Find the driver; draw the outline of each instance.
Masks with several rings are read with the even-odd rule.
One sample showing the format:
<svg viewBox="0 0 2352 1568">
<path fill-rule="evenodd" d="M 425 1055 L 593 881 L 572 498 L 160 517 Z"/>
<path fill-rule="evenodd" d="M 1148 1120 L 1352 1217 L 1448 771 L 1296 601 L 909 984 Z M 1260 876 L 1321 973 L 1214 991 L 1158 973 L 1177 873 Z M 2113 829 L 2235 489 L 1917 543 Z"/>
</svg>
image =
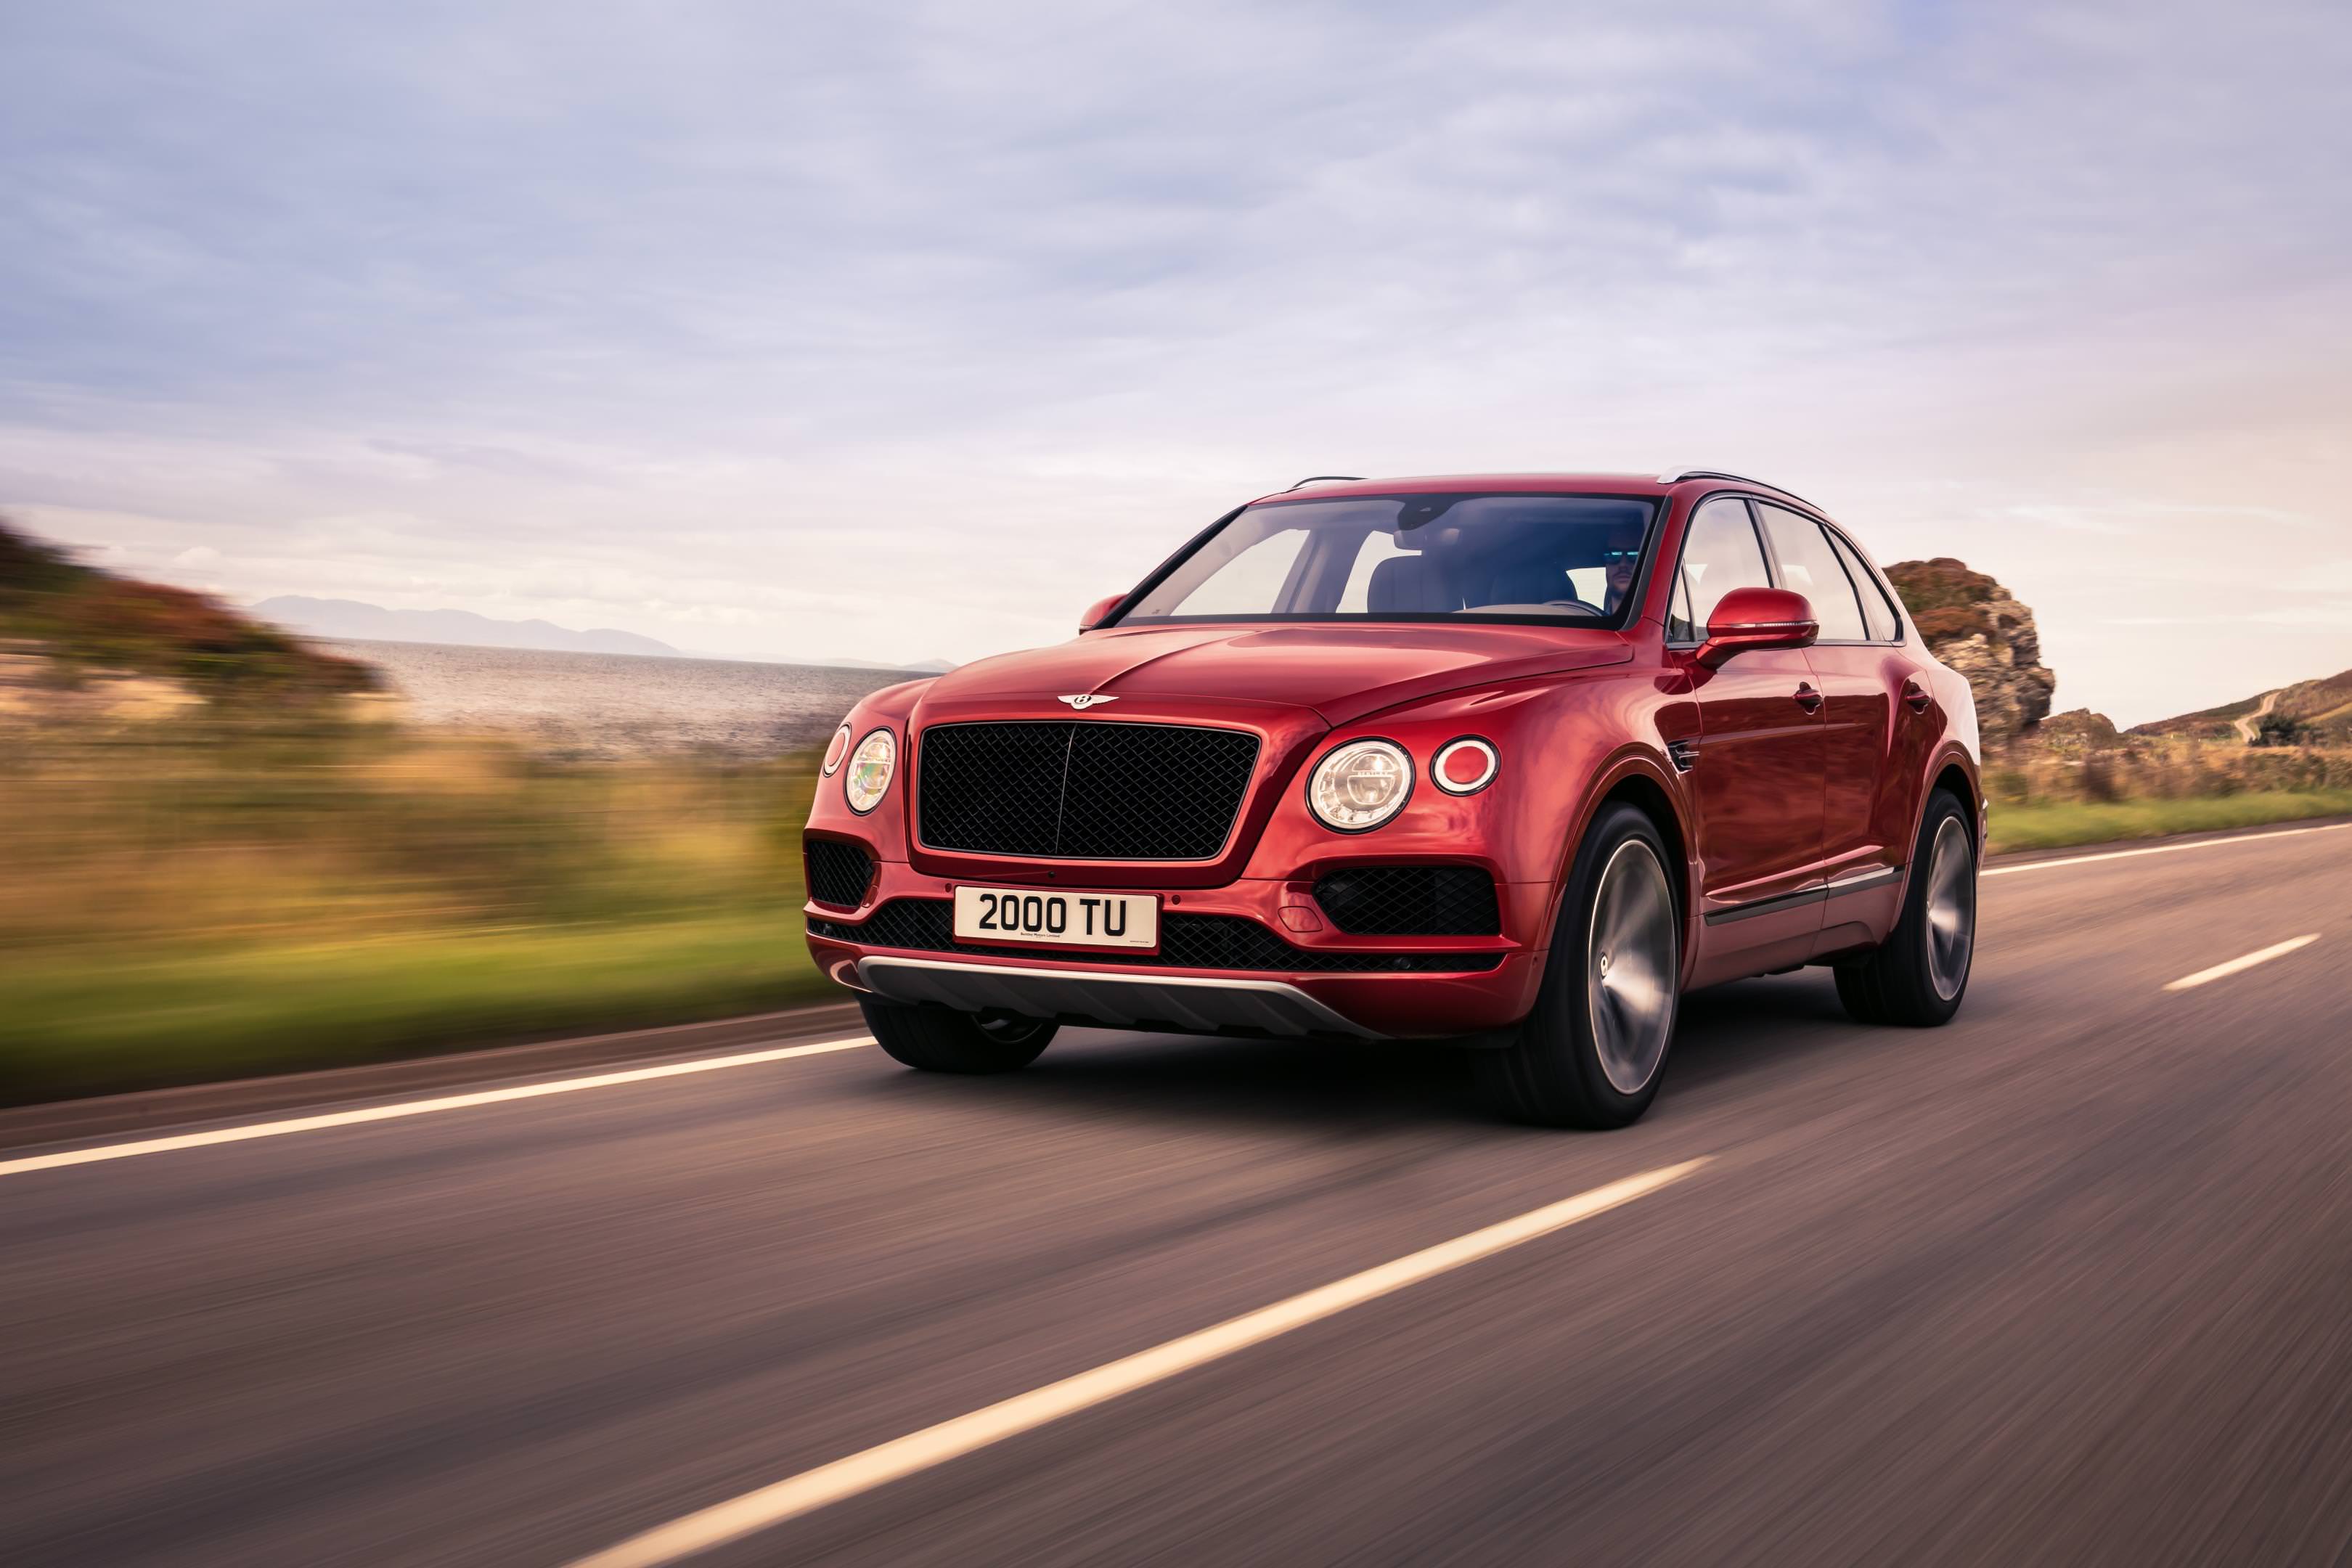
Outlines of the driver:
<svg viewBox="0 0 2352 1568">
<path fill-rule="evenodd" d="M 1601 552 L 1601 563 L 1604 568 L 1606 593 L 1602 609 L 1606 613 L 1614 615 L 1631 591 L 1640 558 L 1641 535 L 1638 531 L 1620 530 L 1610 539 Z"/>
</svg>

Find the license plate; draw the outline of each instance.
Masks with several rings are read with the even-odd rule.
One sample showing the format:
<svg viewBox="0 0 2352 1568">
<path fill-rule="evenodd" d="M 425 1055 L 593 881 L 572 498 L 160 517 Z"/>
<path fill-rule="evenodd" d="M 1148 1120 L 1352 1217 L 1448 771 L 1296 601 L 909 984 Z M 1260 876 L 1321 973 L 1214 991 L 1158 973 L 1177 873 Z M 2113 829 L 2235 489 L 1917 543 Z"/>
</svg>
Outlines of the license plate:
<svg viewBox="0 0 2352 1568">
<path fill-rule="evenodd" d="M 1018 889 L 959 887 L 954 891 L 953 936 L 960 941 L 1031 945 L 1041 944 L 1125 950 L 1153 950 L 1158 946 L 1159 900 L 1151 896 Z"/>
</svg>

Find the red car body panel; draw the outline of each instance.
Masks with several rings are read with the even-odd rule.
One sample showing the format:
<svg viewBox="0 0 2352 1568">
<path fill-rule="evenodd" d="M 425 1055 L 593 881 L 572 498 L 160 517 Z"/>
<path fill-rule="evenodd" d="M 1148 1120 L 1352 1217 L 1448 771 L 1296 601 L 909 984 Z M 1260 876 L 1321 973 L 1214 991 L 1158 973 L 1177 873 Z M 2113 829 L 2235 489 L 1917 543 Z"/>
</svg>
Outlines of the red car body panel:
<svg viewBox="0 0 2352 1568">
<path fill-rule="evenodd" d="M 1851 952 L 1882 941 L 1894 923 L 1927 792 L 1941 779 L 1962 792 L 1982 837 L 1974 708 L 1965 680 L 1936 661 L 1904 616 L 1901 641 L 1746 651 L 1714 668 L 1666 638 L 1667 603 L 1685 526 L 1701 500 L 1732 492 L 1828 521 L 1796 497 L 1741 479 L 1486 474 L 1318 486 L 1317 498 L 1475 490 L 1662 498 L 1664 506 L 1640 576 L 1638 612 L 1622 631 L 1553 625 L 1355 621 L 1108 626 L 1053 647 L 997 657 L 869 695 L 850 715 L 853 740 L 887 726 L 899 742 L 898 771 L 870 815 L 850 809 L 837 775 L 820 782 L 807 834 L 858 845 L 877 865 L 856 908 L 809 903 L 811 952 L 827 974 L 861 989 L 860 960 L 893 954 L 1089 975 L 1233 979 L 1233 972 L 1139 966 L 1112 953 L 895 949 L 861 937 L 861 924 L 893 899 L 948 900 L 960 883 L 1119 890 L 1159 895 L 1164 911 L 1238 916 L 1259 923 L 1312 958 L 1475 955 L 1492 967 L 1454 972 L 1250 970 L 1248 980 L 1292 986 L 1367 1035 L 1452 1037 L 1506 1028 L 1533 1006 L 1568 870 L 1589 821 L 1606 799 L 1631 792 L 1684 858 L 1684 985 L 1701 985 Z M 921 736 L 931 726 L 982 721 L 1073 720 L 1072 695 L 1118 703 L 1085 710 L 1087 719 L 1245 730 L 1261 742 L 1237 820 L 1214 858 L 1182 861 L 1091 861 L 960 853 L 924 847 L 909 803 L 920 798 Z M 1501 932 L 1485 936 L 1371 936 L 1339 932 L 1316 904 L 1317 879 L 1342 867 L 1475 866 L 1495 879 Z M 1367 736 L 1400 744 L 1415 761 L 1416 788 L 1393 819 L 1363 834 L 1328 828 L 1304 804 L 1307 772 L 1333 746 Z M 1492 784 L 1470 795 L 1433 788 L 1428 772 L 1438 748 L 1466 734 L 1487 740 L 1502 760 Z"/>
</svg>

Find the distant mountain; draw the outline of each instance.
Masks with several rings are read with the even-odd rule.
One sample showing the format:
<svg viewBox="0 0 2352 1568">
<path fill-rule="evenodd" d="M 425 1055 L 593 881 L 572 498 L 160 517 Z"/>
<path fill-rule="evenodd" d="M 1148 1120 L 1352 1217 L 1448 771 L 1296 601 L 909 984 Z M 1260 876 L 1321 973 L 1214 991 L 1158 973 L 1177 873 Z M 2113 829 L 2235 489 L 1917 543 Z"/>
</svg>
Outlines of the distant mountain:
<svg viewBox="0 0 2352 1568">
<path fill-rule="evenodd" d="M 2341 745 L 2352 742 L 2352 669 L 2329 677 L 2296 683 L 2211 709 L 2136 726 L 2129 733 L 2149 735 L 2168 734 L 2267 744 L 2323 743 Z"/>
<path fill-rule="evenodd" d="M 959 668 L 954 661 L 938 658 L 905 663 L 889 663 L 838 658 L 807 661 L 815 667 L 919 673 L 945 673 Z"/>
<path fill-rule="evenodd" d="M 460 610 L 391 609 L 364 602 L 285 595 L 269 598 L 251 606 L 250 613 L 309 637 L 334 640 L 375 640 L 591 653 L 683 657 L 677 648 L 649 637 L 613 628 L 577 630 L 541 620 L 503 621 Z"/>
</svg>

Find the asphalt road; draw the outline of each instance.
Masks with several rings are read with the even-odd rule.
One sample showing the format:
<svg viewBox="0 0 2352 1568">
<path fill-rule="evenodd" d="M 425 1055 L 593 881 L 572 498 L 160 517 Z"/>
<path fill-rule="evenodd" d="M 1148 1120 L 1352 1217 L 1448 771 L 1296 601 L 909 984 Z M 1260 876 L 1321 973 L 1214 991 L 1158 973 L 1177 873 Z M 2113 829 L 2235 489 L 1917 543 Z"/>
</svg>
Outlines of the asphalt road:
<svg viewBox="0 0 2352 1568">
<path fill-rule="evenodd" d="M 0 1558 L 13 1563 L 562 1563 L 717 1504 L 1627 1176 L 1708 1162 L 1648 1194 L 803 1512 L 694 1559 L 699 1563 L 2335 1562 L 2352 1544 L 2352 828 L 2005 872 L 1986 880 L 1974 991 L 1959 1021 L 1931 1033 L 1851 1026 L 1818 971 L 1691 997 L 1664 1095 L 1646 1121 L 1618 1134 L 1546 1134 L 1486 1121 L 1458 1058 L 1411 1050 L 1067 1035 L 1027 1074 L 981 1082 L 912 1076 L 869 1047 L 51 1169 L 0 1169 Z M 2191 989 L 2167 984 L 2225 960 L 2312 933 L 2316 942 Z"/>
</svg>

